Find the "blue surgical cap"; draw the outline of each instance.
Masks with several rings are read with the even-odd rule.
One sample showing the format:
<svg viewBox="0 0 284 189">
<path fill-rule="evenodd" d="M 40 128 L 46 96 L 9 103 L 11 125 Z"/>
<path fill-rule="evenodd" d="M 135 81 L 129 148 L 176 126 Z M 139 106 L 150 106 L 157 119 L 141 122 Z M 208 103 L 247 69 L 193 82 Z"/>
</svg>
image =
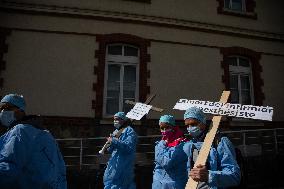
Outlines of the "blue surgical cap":
<svg viewBox="0 0 284 189">
<path fill-rule="evenodd" d="M 1 103 L 9 103 L 17 107 L 23 111 L 25 111 L 26 104 L 24 99 L 22 95 L 14 94 L 9 94 L 5 96 L 4 96 L 2 100 L 1 99 Z"/>
<path fill-rule="evenodd" d="M 163 122 L 164 123 L 168 123 L 173 126 L 177 125 L 175 123 L 175 118 L 171 115 L 164 115 L 160 117 L 159 124 Z"/>
<path fill-rule="evenodd" d="M 195 119 L 204 124 L 206 124 L 206 119 L 205 115 L 202 110 L 196 107 L 192 107 L 188 109 L 187 109 L 185 113 L 184 114 L 184 120 L 187 119 L 191 119 L 189 118 Z"/>
<path fill-rule="evenodd" d="M 122 120 L 126 120 L 127 118 L 124 112 L 117 112 L 114 116 L 114 117 L 118 117 L 122 119 Z"/>
</svg>

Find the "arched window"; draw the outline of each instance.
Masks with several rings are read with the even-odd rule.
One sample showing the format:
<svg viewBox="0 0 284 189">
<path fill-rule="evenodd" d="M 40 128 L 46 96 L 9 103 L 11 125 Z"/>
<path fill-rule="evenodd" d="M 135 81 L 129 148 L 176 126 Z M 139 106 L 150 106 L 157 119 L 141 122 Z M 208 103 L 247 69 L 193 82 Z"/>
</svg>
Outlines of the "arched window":
<svg viewBox="0 0 284 189">
<path fill-rule="evenodd" d="M 107 46 L 106 55 L 105 81 L 104 98 L 104 115 L 112 115 L 117 112 L 120 111 L 128 112 L 132 107 L 126 104 L 125 105 L 125 100 L 138 101 L 139 87 L 139 48 L 131 45 L 123 44 L 111 44 Z"/>
<path fill-rule="evenodd" d="M 229 64 L 229 83 L 231 94 L 231 103 L 249 104 L 253 104 L 254 103 L 253 92 L 253 86 L 251 70 L 251 66 L 250 61 L 249 59 L 245 57 L 235 56 L 231 56 L 226 59 L 226 63 Z"/>
<path fill-rule="evenodd" d="M 227 47 L 219 49 L 223 56 L 223 60 L 221 61 L 221 65 L 224 70 L 224 75 L 221 77 L 225 85 L 225 89 L 231 91 L 231 95 L 230 98 L 232 103 L 249 104 L 258 105 L 258 106 L 262 105 L 264 99 L 264 95 L 262 91 L 263 81 L 261 77 L 262 68 L 260 64 L 261 53 L 245 48 L 241 47 Z"/>
<path fill-rule="evenodd" d="M 95 53 L 95 57 L 97 58 L 98 64 L 94 66 L 94 73 L 97 77 L 96 83 L 93 83 L 93 88 L 96 93 L 95 100 L 92 100 L 92 108 L 95 109 L 95 117 L 99 119 L 103 118 L 107 118 L 117 111 L 124 111 L 126 112 L 131 108 L 123 102 L 128 99 L 143 102 L 145 101 L 147 96 L 150 92 L 150 88 L 147 84 L 147 80 L 150 76 L 150 72 L 147 68 L 147 65 L 150 61 L 150 54 L 148 54 L 148 47 L 150 47 L 150 40 L 128 34 L 117 33 L 113 34 L 97 35 L 96 40 L 98 43 L 98 48 Z"/>
</svg>

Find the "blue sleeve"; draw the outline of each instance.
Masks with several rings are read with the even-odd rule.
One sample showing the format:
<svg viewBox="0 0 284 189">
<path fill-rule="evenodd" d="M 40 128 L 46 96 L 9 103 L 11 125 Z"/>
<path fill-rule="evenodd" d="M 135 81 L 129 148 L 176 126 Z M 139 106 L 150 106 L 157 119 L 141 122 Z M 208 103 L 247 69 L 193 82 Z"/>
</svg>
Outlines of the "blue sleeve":
<svg viewBox="0 0 284 189">
<path fill-rule="evenodd" d="M 222 137 L 217 147 L 217 157 L 219 166 L 218 171 L 215 171 L 209 170 L 209 180 L 208 182 L 210 186 L 225 187 L 234 186 L 239 184 L 240 182 L 240 169 L 237 163 L 235 155 L 235 150 L 233 145 L 227 137 Z"/>
<path fill-rule="evenodd" d="M 111 153 L 112 153 L 114 149 L 113 145 L 110 145 L 107 149 L 108 152 Z"/>
<path fill-rule="evenodd" d="M 165 145 L 164 141 L 159 141 L 155 147 L 155 162 L 165 169 L 170 169 L 176 165 L 177 164 L 178 164 L 183 155 L 185 156 L 183 149 L 184 142 L 178 145 L 175 147 L 170 147 L 170 148 Z"/>
<path fill-rule="evenodd" d="M 185 143 L 183 147 L 183 150 L 187 156 L 188 160 L 187 165 L 187 167 L 188 175 L 191 167 L 190 163 L 191 163 L 189 160 L 190 156 L 191 158 L 193 144 L 192 141 L 189 141 Z"/>
<path fill-rule="evenodd" d="M 109 145 L 107 148 L 107 151 L 110 153 L 112 153 L 114 149 L 114 145 L 110 144 Z M 114 137 L 113 136 L 113 138 L 114 138 Z"/>
<path fill-rule="evenodd" d="M 1 146 L 0 153 L 0 183 L 12 183 L 18 180 L 18 176 L 20 173 L 20 171 L 26 163 L 29 158 L 28 156 L 29 152 L 29 149 L 33 147 L 32 146 L 28 144 L 29 140 L 28 137 L 21 127 L 15 127 L 7 133 L 3 136 L 2 135 L 1 140 L 3 139 Z"/>
<path fill-rule="evenodd" d="M 110 153 L 112 153 L 114 149 L 114 145 L 109 144 L 108 148 L 107 146 L 107 151 Z M 113 132 L 111 135 L 111 136 L 115 136 L 115 134 L 119 131 L 117 129 L 114 131 Z M 111 138 L 113 139 L 114 137 Z"/>
<path fill-rule="evenodd" d="M 118 139 L 114 137 L 112 137 L 111 147 L 110 150 L 114 150 L 112 149 L 115 148 L 119 150 L 120 152 L 125 153 L 130 153 L 135 151 L 136 147 L 137 140 L 137 136 L 134 130 L 132 129 L 128 129 L 126 128 L 125 132 L 121 135 L 125 135 L 120 137 L 122 138 L 120 139 Z"/>
</svg>

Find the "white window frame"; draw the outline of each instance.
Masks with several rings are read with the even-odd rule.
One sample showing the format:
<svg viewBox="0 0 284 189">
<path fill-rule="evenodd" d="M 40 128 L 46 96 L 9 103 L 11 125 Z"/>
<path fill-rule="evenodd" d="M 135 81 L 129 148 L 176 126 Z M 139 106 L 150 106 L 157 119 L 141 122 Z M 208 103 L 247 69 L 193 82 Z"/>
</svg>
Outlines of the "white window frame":
<svg viewBox="0 0 284 189">
<path fill-rule="evenodd" d="M 106 46 L 105 74 L 104 79 L 104 88 L 103 109 L 103 117 L 112 117 L 113 115 L 107 113 L 106 110 L 107 101 L 108 75 L 108 66 L 112 64 L 114 65 L 118 65 L 122 66 L 120 70 L 120 81 L 122 81 L 124 76 L 124 66 L 131 65 L 137 66 L 136 67 L 136 78 L 135 97 L 135 101 L 138 101 L 139 97 L 139 77 L 140 49 L 136 46 L 120 43 L 113 43 Z M 122 55 L 112 55 L 108 54 L 108 48 L 109 46 L 113 46 L 120 45 L 122 46 Z M 124 50 L 126 46 L 133 47 L 138 49 L 138 56 L 124 56 Z M 125 102 L 123 102 L 123 82 L 120 82 L 119 103 L 119 111 L 123 111 L 123 106 Z"/>
<path fill-rule="evenodd" d="M 232 9 L 232 0 L 228 0 L 230 1 L 229 6 L 229 8 L 225 7 L 225 3 L 227 3 L 225 1 L 227 0 L 224 0 L 224 9 L 231 11 L 238 12 L 246 12 L 246 0 L 242 0 L 242 10 L 239 11 L 237 10 Z"/>
<path fill-rule="evenodd" d="M 240 76 L 242 75 L 249 76 L 250 84 L 250 98 L 252 106 L 254 103 L 254 98 L 253 83 L 253 79 L 252 75 L 251 64 L 250 60 L 246 57 L 238 56 L 229 56 L 229 58 L 236 58 L 237 60 L 237 66 L 229 65 L 229 78 L 232 75 L 237 75 L 238 77 L 238 86 L 239 102 L 237 103 L 241 103 L 242 102 L 241 85 L 241 81 Z M 239 66 L 239 62 L 240 58 L 245 59 L 248 61 L 249 65 L 249 67 Z"/>
</svg>

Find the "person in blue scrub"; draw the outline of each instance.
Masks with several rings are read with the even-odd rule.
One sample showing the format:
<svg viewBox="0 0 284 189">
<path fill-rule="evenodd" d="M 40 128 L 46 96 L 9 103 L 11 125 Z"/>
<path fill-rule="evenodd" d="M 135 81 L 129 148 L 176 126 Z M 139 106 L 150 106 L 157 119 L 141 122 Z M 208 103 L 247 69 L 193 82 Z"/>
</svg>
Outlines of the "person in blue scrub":
<svg viewBox="0 0 284 189">
<path fill-rule="evenodd" d="M 201 109 L 193 107 L 186 110 L 184 114 L 184 120 L 187 127 L 188 134 L 190 135 L 191 139 L 189 142 L 184 145 L 184 150 L 188 157 L 188 164 L 187 164 L 189 175 L 192 179 L 198 182 L 198 188 L 226 188 L 228 187 L 237 186 L 240 182 L 241 177 L 240 173 L 240 169 L 237 163 L 236 158 L 235 149 L 233 145 L 227 137 L 222 137 L 216 146 L 212 145 L 207 161 L 206 165 L 197 165 L 194 169 L 193 167 L 204 140 L 209 128 L 206 124 L 206 117 Z"/>
<path fill-rule="evenodd" d="M 156 143 L 155 150 L 155 167 L 153 173 L 153 178 L 152 189 L 184 189 L 188 178 L 187 173 L 186 164 L 187 166 L 187 155 L 183 150 L 183 146 L 187 140 L 184 136 L 183 132 L 176 126 L 174 117 L 171 115 L 164 115 L 160 117 L 159 122 L 160 130 L 162 135 L 162 139 Z"/>
<path fill-rule="evenodd" d="M 25 116 L 25 101 L 23 96 L 15 94 L 8 94 L 2 99 L 0 105 L 0 118 L 2 131 L 6 132 L 0 137 L 0 189 L 30 189 L 34 188 L 39 189 L 65 189 L 67 188 L 65 164 L 56 142 L 52 135 L 46 130 L 42 129 L 37 116 Z"/>
<path fill-rule="evenodd" d="M 119 112 L 114 115 L 114 125 L 115 129 L 111 136 L 107 139 L 110 144 L 108 151 L 112 154 L 107 164 L 103 179 L 104 183 L 104 189 L 135 189 L 136 185 L 134 181 L 134 174 L 135 156 L 137 140 L 137 135 L 133 128 L 129 126 L 129 120 L 126 116 L 124 112 Z"/>
</svg>

